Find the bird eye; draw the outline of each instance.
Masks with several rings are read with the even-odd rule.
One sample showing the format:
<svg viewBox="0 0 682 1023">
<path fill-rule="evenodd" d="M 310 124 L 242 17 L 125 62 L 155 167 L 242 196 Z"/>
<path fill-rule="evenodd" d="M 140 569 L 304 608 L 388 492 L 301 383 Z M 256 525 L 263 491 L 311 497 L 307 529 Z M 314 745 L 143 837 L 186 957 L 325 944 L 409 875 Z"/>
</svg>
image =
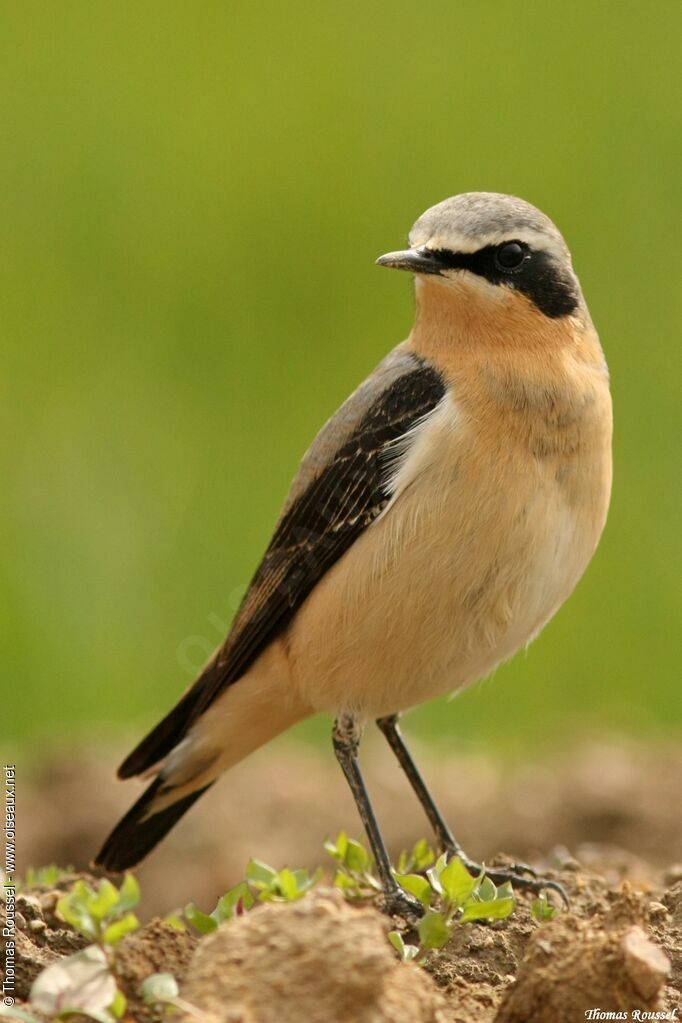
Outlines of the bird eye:
<svg viewBox="0 0 682 1023">
<path fill-rule="evenodd" d="M 499 268 L 506 270 L 512 270 L 518 268 L 526 258 L 527 252 L 527 247 L 518 242 L 509 242 L 498 247 L 495 256 L 495 260 Z"/>
</svg>

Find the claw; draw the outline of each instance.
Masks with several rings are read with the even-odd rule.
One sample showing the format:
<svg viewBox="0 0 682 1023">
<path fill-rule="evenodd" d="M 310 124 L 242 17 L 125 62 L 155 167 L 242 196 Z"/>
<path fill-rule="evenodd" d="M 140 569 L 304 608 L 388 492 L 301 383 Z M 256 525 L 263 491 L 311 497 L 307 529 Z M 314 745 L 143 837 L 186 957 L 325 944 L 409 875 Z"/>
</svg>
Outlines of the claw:
<svg viewBox="0 0 682 1023">
<path fill-rule="evenodd" d="M 515 873 L 511 870 L 503 870 L 499 871 L 491 870 L 486 872 L 488 877 L 497 885 L 508 881 L 518 889 L 538 894 L 546 890 L 550 890 L 556 892 L 562 900 L 566 909 L 570 909 L 570 900 L 563 886 L 558 882 L 545 878 L 537 876 L 530 878 Z"/>
<path fill-rule="evenodd" d="M 403 917 L 408 921 L 421 919 L 425 912 L 424 907 L 418 899 L 402 889 L 397 888 L 385 893 L 383 910 L 387 915 Z"/>
<path fill-rule="evenodd" d="M 545 890 L 554 891 L 559 895 L 566 909 L 570 909 L 570 900 L 563 886 L 558 882 L 539 876 L 533 868 L 523 863 L 515 863 L 503 868 L 489 868 L 470 860 L 460 852 L 456 852 L 460 859 L 468 871 L 474 876 L 479 876 L 482 869 L 494 884 L 499 885 L 509 882 L 518 890 L 527 891 L 538 894 Z"/>
<path fill-rule="evenodd" d="M 529 878 L 510 870 L 486 870 L 486 875 L 497 885 L 509 882 L 518 890 L 527 891 L 538 894 L 546 890 L 554 891 L 559 895 L 566 909 L 570 910 L 570 900 L 563 886 L 558 882 L 545 878 L 536 876 Z"/>
<path fill-rule="evenodd" d="M 529 877 L 534 878 L 538 877 L 537 871 L 528 864 L 521 862 L 517 863 L 512 863 L 508 869 L 516 874 L 527 874 Z"/>
</svg>

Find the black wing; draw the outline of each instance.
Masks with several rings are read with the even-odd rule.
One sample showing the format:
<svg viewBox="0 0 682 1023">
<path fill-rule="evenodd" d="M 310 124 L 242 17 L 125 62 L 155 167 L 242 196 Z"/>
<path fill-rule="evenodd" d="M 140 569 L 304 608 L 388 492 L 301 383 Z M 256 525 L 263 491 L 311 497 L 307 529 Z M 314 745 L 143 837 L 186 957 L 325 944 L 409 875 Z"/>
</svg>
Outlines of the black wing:
<svg viewBox="0 0 682 1023">
<path fill-rule="evenodd" d="M 387 456 L 393 444 L 438 405 L 445 392 L 445 382 L 435 368 L 415 356 L 404 356 L 405 370 L 378 394 L 355 427 L 326 464 L 285 511 L 241 605 L 230 634 L 199 677 L 170 714 L 143 741 L 121 766 L 119 776 L 128 777 L 148 769 L 165 756 L 225 688 L 240 678 L 266 646 L 289 622 L 315 585 L 381 512 L 391 497 L 387 482 Z"/>
</svg>

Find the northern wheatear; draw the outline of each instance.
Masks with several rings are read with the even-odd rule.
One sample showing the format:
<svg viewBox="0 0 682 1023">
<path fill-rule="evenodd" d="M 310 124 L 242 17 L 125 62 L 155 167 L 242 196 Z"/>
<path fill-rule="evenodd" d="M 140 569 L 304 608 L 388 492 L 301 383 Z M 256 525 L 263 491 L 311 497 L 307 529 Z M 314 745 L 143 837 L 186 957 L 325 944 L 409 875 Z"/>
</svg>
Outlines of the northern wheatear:
<svg viewBox="0 0 682 1023">
<path fill-rule="evenodd" d="M 410 336 L 390 353 L 322 429 L 301 463 L 271 540 L 227 638 L 181 700 L 120 766 L 119 777 L 151 776 L 155 779 L 105 842 L 96 863 L 116 872 L 141 860 L 222 772 L 296 722 L 322 710 L 334 714 L 333 747 L 358 805 L 390 908 L 409 906 L 410 899 L 398 889 L 358 765 L 358 749 L 364 721 L 376 718 L 421 802 L 444 850 L 463 855 L 411 760 L 397 727 L 398 712 L 482 678 L 536 635 L 572 592 L 595 550 L 606 519 L 610 493 L 612 418 L 607 366 L 564 241 L 554 224 L 528 202 L 498 193 L 466 193 L 446 200 L 423 213 L 410 234 L 410 248 L 383 256 L 376 262 L 416 275 L 416 317 Z M 516 885 L 536 889 L 541 880 L 517 875 Z M 508 874 L 489 870 L 493 880 Z"/>
</svg>

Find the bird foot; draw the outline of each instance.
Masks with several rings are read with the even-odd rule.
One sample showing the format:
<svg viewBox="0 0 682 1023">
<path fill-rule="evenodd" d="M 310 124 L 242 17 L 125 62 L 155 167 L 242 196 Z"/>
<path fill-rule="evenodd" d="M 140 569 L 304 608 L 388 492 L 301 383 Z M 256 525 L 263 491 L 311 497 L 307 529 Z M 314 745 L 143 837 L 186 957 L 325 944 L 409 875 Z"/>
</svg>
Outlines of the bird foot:
<svg viewBox="0 0 682 1023">
<path fill-rule="evenodd" d="M 408 923 L 418 921 L 425 913 L 424 907 L 418 899 L 402 889 L 396 888 L 384 893 L 383 912 L 390 916 L 398 916 L 404 918 Z"/>
<path fill-rule="evenodd" d="M 562 900 L 566 908 L 570 908 L 570 903 L 567 893 L 560 883 L 538 875 L 534 869 L 525 863 L 512 863 L 508 866 L 502 867 L 488 867 L 471 860 L 460 851 L 456 851 L 451 855 L 457 855 L 468 871 L 474 876 L 479 876 L 482 870 L 485 874 L 496 886 L 509 882 L 515 890 L 525 891 L 537 894 L 547 890 L 556 892 Z"/>
</svg>

